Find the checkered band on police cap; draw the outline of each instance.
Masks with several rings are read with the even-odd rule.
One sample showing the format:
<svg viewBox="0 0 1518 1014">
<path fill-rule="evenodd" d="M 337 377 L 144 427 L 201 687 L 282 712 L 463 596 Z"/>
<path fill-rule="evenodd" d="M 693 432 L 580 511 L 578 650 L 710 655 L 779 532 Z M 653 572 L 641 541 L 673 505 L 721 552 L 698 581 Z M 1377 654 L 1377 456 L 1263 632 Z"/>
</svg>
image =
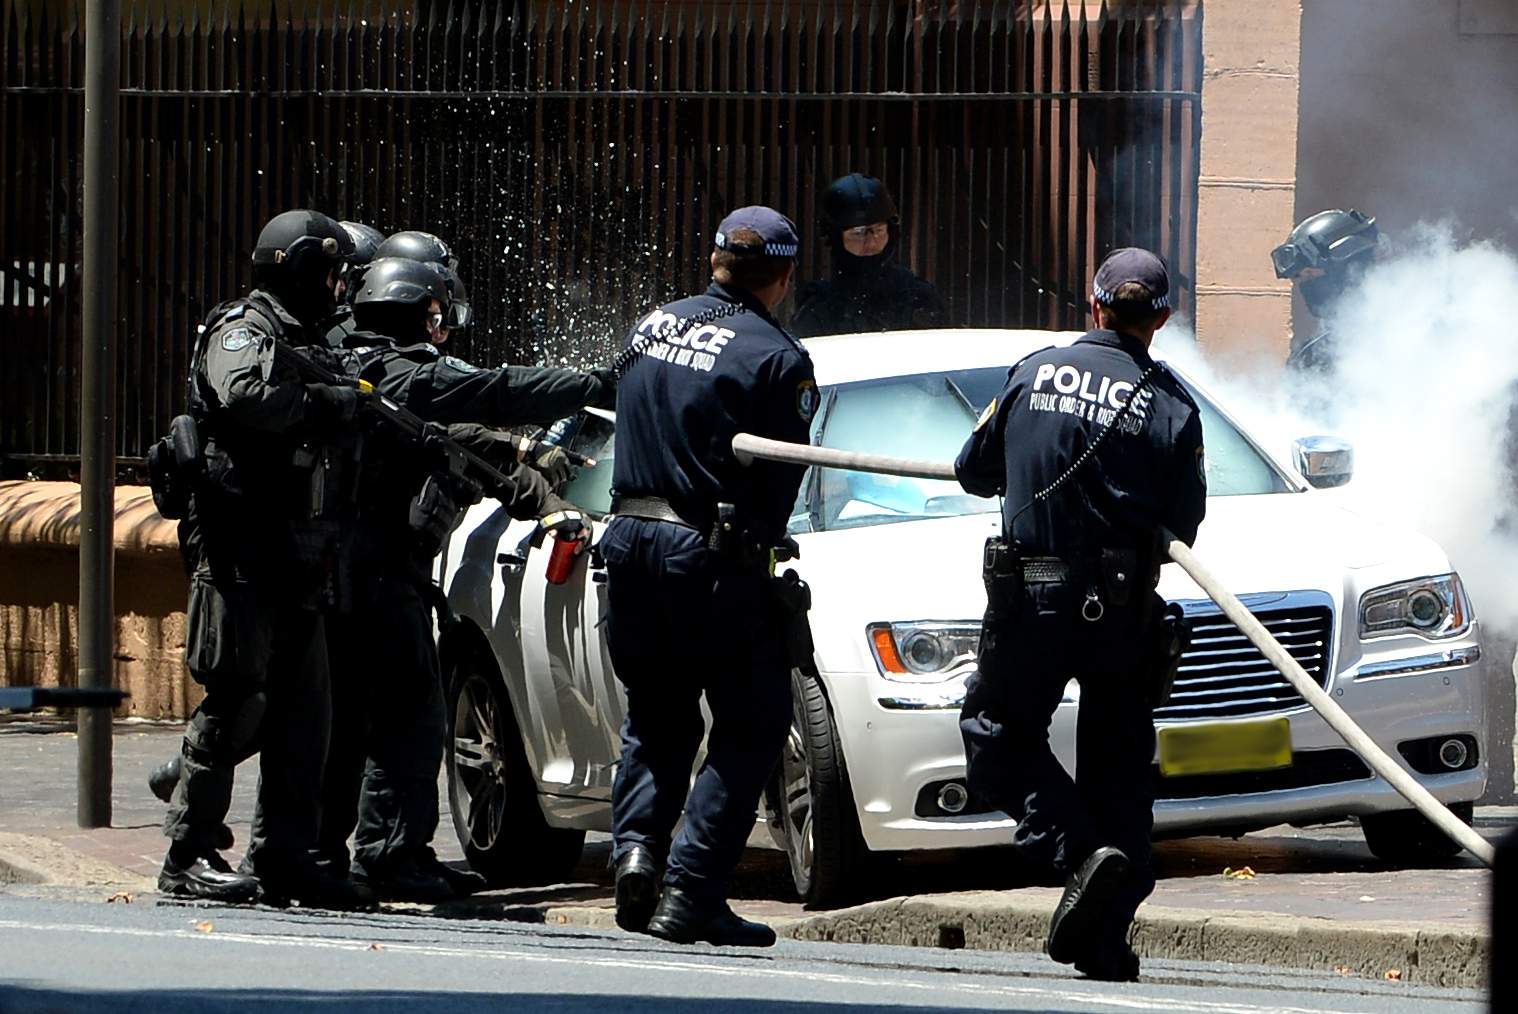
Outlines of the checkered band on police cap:
<svg viewBox="0 0 1518 1014">
<path fill-rule="evenodd" d="M 1151 295 L 1154 310 L 1170 307 L 1168 272 L 1163 261 L 1152 252 L 1139 248 L 1121 248 L 1111 252 L 1104 260 L 1096 272 L 1092 285 L 1093 298 L 1105 305 L 1111 305 L 1116 299 L 1116 293 L 1125 283 L 1134 282 L 1143 285 Z"/>
<path fill-rule="evenodd" d="M 793 222 L 781 213 L 765 206 L 748 206 L 734 211 L 721 221 L 714 238 L 714 245 L 719 249 L 748 254 L 761 254 L 772 257 L 793 258 L 799 254 L 799 236 Z M 731 234 L 741 229 L 750 229 L 761 237 L 762 243 L 735 243 L 730 238 Z"/>
</svg>

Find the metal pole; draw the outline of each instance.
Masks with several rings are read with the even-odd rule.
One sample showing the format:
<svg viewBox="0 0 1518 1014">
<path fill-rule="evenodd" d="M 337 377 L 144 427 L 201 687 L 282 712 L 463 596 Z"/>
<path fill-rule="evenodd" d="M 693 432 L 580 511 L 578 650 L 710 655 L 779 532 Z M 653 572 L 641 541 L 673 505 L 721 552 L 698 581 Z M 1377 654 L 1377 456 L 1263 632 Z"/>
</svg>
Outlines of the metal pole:
<svg viewBox="0 0 1518 1014">
<path fill-rule="evenodd" d="M 120 37 L 119 0 L 88 0 L 86 12 L 83 215 L 83 342 L 81 392 L 81 504 L 78 686 L 91 690 L 112 687 L 114 646 L 113 559 L 116 416 L 114 403 L 117 266 L 119 64 Z M 109 708 L 91 707 L 78 710 L 78 822 L 81 827 L 108 827 L 111 821 L 112 713 Z"/>
<path fill-rule="evenodd" d="M 1223 611 L 1329 725 L 1382 778 L 1451 839 L 1490 868 L 1494 860 L 1494 847 L 1456 816 L 1366 734 L 1350 717 L 1303 669 L 1246 607 L 1203 566 L 1189 548 L 1167 531 L 1163 532 L 1169 555 Z M 955 479 L 951 464 L 900 458 L 802 445 L 739 433 L 731 441 L 735 456 L 745 465 L 757 458 L 800 464 L 932 479 Z"/>
</svg>

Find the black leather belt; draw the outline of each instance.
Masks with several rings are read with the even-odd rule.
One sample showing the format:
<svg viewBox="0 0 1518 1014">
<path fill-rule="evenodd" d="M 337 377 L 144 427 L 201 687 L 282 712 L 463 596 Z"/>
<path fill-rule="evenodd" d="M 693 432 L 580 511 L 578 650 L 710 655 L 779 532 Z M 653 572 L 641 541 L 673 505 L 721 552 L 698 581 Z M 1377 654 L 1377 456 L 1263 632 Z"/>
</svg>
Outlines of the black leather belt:
<svg viewBox="0 0 1518 1014">
<path fill-rule="evenodd" d="M 678 513 L 665 498 L 650 496 L 619 496 L 613 500 L 611 512 L 614 515 L 675 523 L 699 531 L 703 530 L 699 526 L 687 520 Z"/>
</svg>

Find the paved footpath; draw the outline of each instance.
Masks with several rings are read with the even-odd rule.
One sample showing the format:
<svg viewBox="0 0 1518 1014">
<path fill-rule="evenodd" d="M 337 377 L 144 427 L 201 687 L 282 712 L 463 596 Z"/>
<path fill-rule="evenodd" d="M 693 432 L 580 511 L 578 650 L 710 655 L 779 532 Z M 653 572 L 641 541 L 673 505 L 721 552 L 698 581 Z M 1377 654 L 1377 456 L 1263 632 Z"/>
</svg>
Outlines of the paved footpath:
<svg viewBox="0 0 1518 1014">
<path fill-rule="evenodd" d="M 1329 972 L 1470 987 L 1483 982 L 1488 955 L 1487 918 L 1489 874 L 1467 856 L 1438 869 L 1395 869 L 1372 858 L 1353 824 L 1303 830 L 1279 827 L 1232 839 L 1202 838 L 1162 842 L 1155 847 L 1160 886 L 1141 911 L 1135 944 L 1147 957 L 1285 965 Z M 121 722 L 115 730 L 114 826 L 82 831 L 75 822 L 76 741 L 67 724 L 40 718 L 0 718 L 0 882 L 90 890 L 102 896 L 150 891 L 166 846 L 159 830 L 164 807 L 146 790 L 146 773 L 178 748 L 179 726 Z M 735 880 L 735 908 L 799 939 L 1023 951 L 1039 951 L 1058 888 L 1031 885 L 1008 851 L 921 856 L 886 867 L 871 902 L 833 912 L 807 913 L 795 901 L 781 853 L 750 848 Z M 493 892 L 450 907 L 447 915 L 602 927 L 612 925 L 606 838 L 592 834 L 572 885 Z M 251 815 L 256 766 L 250 763 L 239 776 L 230 822 L 241 846 Z M 1477 812 L 1477 829 L 1493 839 L 1518 821 L 1514 808 L 1483 808 Z M 461 861 L 450 818 L 443 813 L 436 845 L 444 860 Z M 1224 869 L 1252 869 L 1253 878 L 1225 878 Z"/>
</svg>

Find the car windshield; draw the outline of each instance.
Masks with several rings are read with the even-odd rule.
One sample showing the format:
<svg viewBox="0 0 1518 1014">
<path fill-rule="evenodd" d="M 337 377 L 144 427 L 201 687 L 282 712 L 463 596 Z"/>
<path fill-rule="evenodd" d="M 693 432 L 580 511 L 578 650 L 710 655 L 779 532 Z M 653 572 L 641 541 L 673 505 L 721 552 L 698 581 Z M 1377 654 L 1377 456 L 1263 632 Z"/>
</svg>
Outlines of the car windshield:
<svg viewBox="0 0 1518 1014">
<path fill-rule="evenodd" d="M 1008 373 L 1005 366 L 874 379 L 823 388 L 823 408 L 813 440 L 829 448 L 939 461 L 954 460 L 982 410 L 1001 391 Z M 805 480 L 791 526 L 792 531 L 814 531 L 866 526 L 897 521 L 993 512 L 999 509 L 997 500 L 970 496 L 954 481 L 898 477 L 830 469 L 812 469 Z M 1285 492 L 1290 488 L 1274 467 L 1210 402 L 1193 390 L 1202 413 L 1210 497 Z"/>
</svg>

